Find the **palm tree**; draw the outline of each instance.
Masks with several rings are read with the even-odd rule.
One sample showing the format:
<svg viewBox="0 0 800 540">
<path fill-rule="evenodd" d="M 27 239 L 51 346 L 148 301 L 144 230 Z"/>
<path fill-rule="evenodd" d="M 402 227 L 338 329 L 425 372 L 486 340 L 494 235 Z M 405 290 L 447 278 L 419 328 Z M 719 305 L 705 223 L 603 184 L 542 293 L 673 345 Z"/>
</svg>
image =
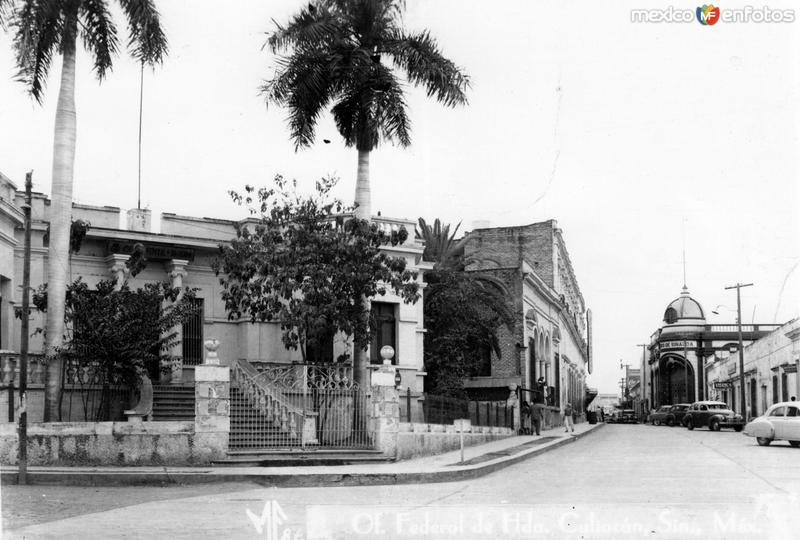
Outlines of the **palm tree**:
<svg viewBox="0 0 800 540">
<path fill-rule="evenodd" d="M 460 222 L 456 225 L 452 233 L 450 233 L 450 224 L 443 224 L 437 217 L 432 226 L 427 224 L 424 218 L 419 217 L 417 235 L 426 242 L 423 254 L 423 260 L 434 262 L 434 269 L 446 268 L 463 269 L 464 246 L 468 237 L 464 236 L 458 241 L 456 237 L 461 224 Z"/>
<path fill-rule="evenodd" d="M 304 7 L 284 26 L 276 23 L 276 29 L 269 37 L 267 43 L 273 53 L 279 55 L 274 77 L 263 84 L 261 91 L 267 102 L 289 108 L 288 125 L 296 150 L 314 143 L 316 122 L 328 106 L 346 146 L 356 148 L 358 154 L 355 202 L 357 219 L 371 220 L 369 153 L 386 140 L 406 148 L 410 143 L 410 124 L 400 71 L 408 83 L 425 88 L 427 95 L 450 107 L 465 104 L 469 79 L 453 62 L 443 56 L 436 41 L 428 31 L 408 32 L 402 28 L 403 0 L 314 0 Z M 366 351 L 354 350 L 354 371 L 359 379 L 365 376 Z M 368 302 L 364 300 L 364 311 L 369 312 Z"/>
<path fill-rule="evenodd" d="M 64 309 L 70 238 L 74 163 L 76 146 L 75 71 L 78 38 L 82 42 L 86 51 L 92 56 L 97 77 L 102 80 L 111 68 L 119 48 L 116 26 L 111 16 L 108 0 L 24 0 L 16 4 L 10 22 L 18 69 L 17 77 L 26 87 L 29 93 L 38 103 L 42 103 L 48 74 L 54 56 L 61 54 L 62 68 L 55 123 L 53 158 L 47 281 L 49 294 L 46 321 L 46 352 L 49 357 L 45 398 L 45 421 L 58 419 L 61 376 L 61 363 L 54 354 L 62 344 L 64 329 Z M 154 3 L 150 0 L 117 0 L 125 16 L 129 33 L 128 46 L 133 57 L 144 64 L 160 64 L 167 51 L 167 44 Z"/>
<path fill-rule="evenodd" d="M 511 304 L 511 293 L 506 283 L 500 278 L 483 272 L 464 271 L 469 262 L 465 255 L 465 246 L 469 237 L 456 238 L 460 223 L 450 233 L 450 224 L 444 224 L 437 218 L 432 226 L 419 217 L 417 233 L 425 242 L 424 259 L 434 263 L 433 269 L 425 274 L 426 287 L 424 294 L 425 327 L 428 331 L 425 336 L 426 370 L 429 374 L 425 384 L 435 392 L 463 396 L 463 376 L 468 375 L 470 364 L 474 364 L 479 349 L 492 350 L 498 357 L 501 353 L 497 331 L 502 325 L 512 331 L 515 321 L 515 314 Z"/>
</svg>

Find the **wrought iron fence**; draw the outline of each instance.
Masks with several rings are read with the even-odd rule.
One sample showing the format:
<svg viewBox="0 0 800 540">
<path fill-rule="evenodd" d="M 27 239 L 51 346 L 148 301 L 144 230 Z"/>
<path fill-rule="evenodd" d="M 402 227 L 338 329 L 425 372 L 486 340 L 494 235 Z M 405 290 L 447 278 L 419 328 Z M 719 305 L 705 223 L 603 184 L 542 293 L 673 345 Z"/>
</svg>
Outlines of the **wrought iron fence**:
<svg viewBox="0 0 800 540">
<path fill-rule="evenodd" d="M 252 364 L 258 372 L 258 379 L 268 385 L 294 389 L 313 388 L 342 389 L 353 388 L 357 386 L 353 378 L 353 366 L 342 364 L 305 364 L 301 363 L 289 364 L 284 364 L 261 362 L 253 362 Z"/>
<path fill-rule="evenodd" d="M 350 366 L 336 366 L 327 373 L 322 367 L 302 364 L 261 366 L 261 370 L 246 361 L 238 361 L 232 372 L 230 448 L 234 450 L 251 450 L 288 447 L 372 448 L 373 438 L 367 422 L 367 394 L 353 383 L 347 371 Z"/>
<path fill-rule="evenodd" d="M 424 423 L 439 424 L 452 424 L 456 419 L 469 418 L 474 426 L 502 427 L 514 428 L 514 407 L 509 405 L 504 401 L 495 402 L 485 401 L 470 401 L 446 396 L 424 393 L 422 397 L 422 419 Z M 401 421 L 412 422 L 412 392 L 408 388 L 401 400 Z"/>
<path fill-rule="evenodd" d="M 129 387 L 118 385 L 101 385 L 66 385 L 62 388 L 60 409 L 62 421 L 84 421 L 88 422 L 119 421 L 125 420 L 124 411 L 130 409 L 134 392 Z"/>
</svg>

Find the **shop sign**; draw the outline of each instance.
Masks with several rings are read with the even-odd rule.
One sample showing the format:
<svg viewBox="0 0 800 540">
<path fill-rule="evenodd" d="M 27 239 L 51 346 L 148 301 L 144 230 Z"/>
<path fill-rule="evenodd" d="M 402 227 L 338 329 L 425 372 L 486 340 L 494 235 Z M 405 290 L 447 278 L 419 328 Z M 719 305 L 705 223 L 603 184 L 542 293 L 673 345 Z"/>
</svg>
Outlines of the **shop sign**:
<svg viewBox="0 0 800 540">
<path fill-rule="evenodd" d="M 675 350 L 690 349 L 694 349 L 698 347 L 697 341 L 693 340 L 684 340 L 682 341 L 671 341 L 661 342 L 659 345 L 660 350 Z"/>
<path fill-rule="evenodd" d="M 713 383 L 715 389 L 728 389 L 733 388 L 733 383 L 730 381 L 722 382 L 718 381 Z"/>
</svg>

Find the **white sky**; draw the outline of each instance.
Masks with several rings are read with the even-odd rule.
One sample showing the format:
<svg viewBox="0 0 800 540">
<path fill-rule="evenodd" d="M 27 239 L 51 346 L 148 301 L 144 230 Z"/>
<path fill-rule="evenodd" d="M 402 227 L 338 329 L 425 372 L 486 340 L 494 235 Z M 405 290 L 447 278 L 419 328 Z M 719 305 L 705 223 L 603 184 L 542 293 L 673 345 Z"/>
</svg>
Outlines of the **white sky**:
<svg viewBox="0 0 800 540">
<path fill-rule="evenodd" d="M 782 322 L 798 315 L 800 292 L 799 162 L 800 24 L 631 24 L 630 9 L 644 7 L 641 2 L 499 2 L 456 0 L 408 0 L 406 23 L 410 29 L 430 28 L 448 55 L 473 77 L 469 107 L 447 110 L 415 90 L 409 96 L 414 145 L 406 150 L 383 146 L 372 157 L 373 210 L 387 216 L 461 221 L 468 230 L 474 220 L 490 220 L 492 225 L 518 225 L 556 218 L 563 231 L 582 292 L 594 315 L 595 372 L 589 382 L 604 392 L 616 392 L 620 360 L 638 365 L 643 344 L 660 324 L 662 312 L 682 287 L 682 236 L 685 229 L 688 287 L 713 322 L 734 322 L 733 312 L 709 313 L 719 303 L 735 309 L 735 292 L 722 289 L 738 281 L 756 283 L 743 291 L 743 321 Z M 302 3 L 283 0 L 239 1 L 223 9 L 212 1 L 158 1 L 172 50 L 164 66 L 145 75 L 142 203 L 159 213 L 236 218 L 241 216 L 225 193 L 246 183 L 265 184 L 278 172 L 306 183 L 332 172 L 341 177 L 338 195 L 352 201 L 356 164 L 355 151 L 345 148 L 328 117 L 318 126 L 319 145 L 295 154 L 279 109 L 266 109 L 256 87 L 271 74 L 272 57 L 261 47 L 272 20 L 285 21 Z M 78 131 L 75 200 L 89 204 L 136 207 L 139 66 L 122 56 L 106 81 L 98 85 L 85 53 L 79 56 L 77 89 Z M 34 169 L 35 189 L 49 193 L 53 127 L 60 63 L 54 65 L 44 106 L 37 106 L 12 79 L 14 71 L 9 36 L 0 36 L 0 171 L 22 186 L 25 170 Z M 786 0 L 768 4 L 774 8 L 795 6 Z"/>
</svg>

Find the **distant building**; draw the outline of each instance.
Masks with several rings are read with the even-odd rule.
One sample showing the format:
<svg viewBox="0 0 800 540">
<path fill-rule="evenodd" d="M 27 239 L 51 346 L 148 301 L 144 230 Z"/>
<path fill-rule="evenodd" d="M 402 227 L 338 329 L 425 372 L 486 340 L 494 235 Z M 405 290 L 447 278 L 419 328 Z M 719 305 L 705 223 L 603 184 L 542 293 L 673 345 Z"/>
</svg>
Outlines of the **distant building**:
<svg viewBox="0 0 800 540">
<path fill-rule="evenodd" d="M 558 413 L 568 401 L 578 413 L 582 413 L 588 400 L 585 381 L 592 368 L 587 341 L 586 307 L 570 260 L 562 233 L 554 220 L 523 226 L 476 229 L 469 234 L 465 247 L 465 258 L 468 262 L 467 270 L 491 274 L 503 280 L 513 295 L 512 306 L 516 316 L 514 328 L 510 331 L 505 327 L 499 328 L 500 356 L 486 350 L 486 361 L 481 370 L 465 382 L 469 394 L 476 399 L 506 399 L 510 387 L 522 387 L 522 400 L 541 401 L 553 423 L 558 422 Z M 544 394 L 539 394 L 539 378 L 544 380 Z"/>
<path fill-rule="evenodd" d="M 738 348 L 738 324 L 707 324 L 706 314 L 700 303 L 692 297 L 684 284 L 681 294 L 666 307 L 663 317 L 663 325 L 652 334 L 648 349 L 649 353 L 643 361 L 641 368 L 642 378 L 642 406 L 646 410 L 664 405 L 692 402 L 711 398 L 705 369 L 709 364 Z M 743 341 L 745 346 L 763 337 L 780 325 L 773 324 L 742 325 Z"/>
<path fill-rule="evenodd" d="M 797 375 L 800 365 L 800 319 L 796 318 L 767 334 L 744 348 L 744 366 L 746 398 L 749 418 L 764 413 L 770 405 L 783 401 L 788 401 L 793 397 L 800 400 L 800 380 Z M 709 360 L 706 366 L 707 389 L 709 398 L 727 402 L 737 412 L 741 401 L 741 380 L 738 375 L 739 367 L 739 351 L 729 355 L 723 352 Z"/>
</svg>

